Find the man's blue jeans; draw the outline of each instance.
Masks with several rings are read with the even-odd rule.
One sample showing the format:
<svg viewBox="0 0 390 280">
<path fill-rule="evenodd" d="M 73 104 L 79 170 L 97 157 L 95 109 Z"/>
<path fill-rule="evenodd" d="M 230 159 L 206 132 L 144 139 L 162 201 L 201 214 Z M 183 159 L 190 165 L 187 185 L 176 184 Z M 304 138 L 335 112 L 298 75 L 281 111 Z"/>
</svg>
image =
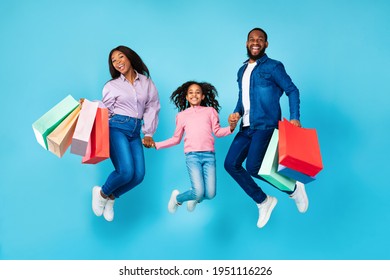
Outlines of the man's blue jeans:
<svg viewBox="0 0 390 280">
<path fill-rule="evenodd" d="M 243 127 L 237 134 L 234 139 L 226 156 L 224 166 L 226 170 L 248 195 L 258 204 L 262 202 L 266 199 L 266 195 L 256 183 L 252 177 L 258 178 L 268 183 L 270 183 L 258 175 L 260 168 L 274 129 L 260 130 L 255 130 L 248 127 Z M 246 169 L 244 169 L 242 165 L 246 158 Z M 292 191 L 283 191 L 291 195 Z"/>
<path fill-rule="evenodd" d="M 186 154 L 186 163 L 188 172 L 190 177 L 191 185 L 191 189 L 185 192 L 178 195 L 176 199 L 180 204 L 186 201 L 193 200 L 200 202 L 205 199 L 211 199 L 215 197 L 216 193 L 216 167 L 215 152 L 190 152 Z"/>
<path fill-rule="evenodd" d="M 142 120 L 121 115 L 115 115 L 109 120 L 110 128 L 110 157 L 115 169 L 108 177 L 105 183 L 102 187 L 102 192 L 106 195 L 113 195 L 118 198 L 119 197 L 141 183 L 143 181 L 145 173 L 145 166 L 144 153 L 140 135 L 141 124 Z"/>
</svg>

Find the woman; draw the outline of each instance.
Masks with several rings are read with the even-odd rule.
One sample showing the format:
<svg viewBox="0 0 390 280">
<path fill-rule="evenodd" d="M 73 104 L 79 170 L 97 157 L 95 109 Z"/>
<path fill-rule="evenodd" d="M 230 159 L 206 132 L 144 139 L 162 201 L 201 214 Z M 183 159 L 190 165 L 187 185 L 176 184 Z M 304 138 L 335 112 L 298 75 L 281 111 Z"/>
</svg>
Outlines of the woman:
<svg viewBox="0 0 390 280">
<path fill-rule="evenodd" d="M 116 198 L 129 191 L 142 182 L 145 174 L 145 168 L 144 155 L 142 141 L 147 148 L 152 146 L 154 142 L 152 137 L 156 130 L 158 122 L 158 115 L 160 106 L 157 89 L 150 77 L 149 70 L 137 53 L 125 46 L 119 46 L 111 50 L 108 59 L 110 72 L 112 79 L 106 83 L 103 89 L 103 97 L 102 101 L 109 111 L 110 143 L 110 157 L 115 169 L 108 177 L 106 181 L 102 187 L 94 186 L 92 193 L 92 208 L 95 215 L 99 216 L 103 215 L 107 221 L 112 221 L 114 217 L 114 211 L 113 207 Z M 141 141 L 140 133 L 141 128 L 145 138 Z"/>
</svg>

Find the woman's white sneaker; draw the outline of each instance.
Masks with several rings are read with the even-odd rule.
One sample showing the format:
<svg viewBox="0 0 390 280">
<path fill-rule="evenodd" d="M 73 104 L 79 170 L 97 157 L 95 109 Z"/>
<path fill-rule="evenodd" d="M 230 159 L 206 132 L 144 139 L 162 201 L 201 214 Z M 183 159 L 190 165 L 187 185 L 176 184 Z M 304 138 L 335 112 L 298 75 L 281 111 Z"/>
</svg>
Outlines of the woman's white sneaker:
<svg viewBox="0 0 390 280">
<path fill-rule="evenodd" d="M 92 192 L 92 209 L 94 213 L 96 216 L 100 216 L 102 215 L 106 204 L 108 199 L 107 198 L 103 198 L 100 193 L 101 189 L 102 188 L 98 186 L 94 186 Z"/>
<path fill-rule="evenodd" d="M 108 221 L 110 222 L 113 221 L 114 217 L 114 206 L 115 200 L 109 199 L 108 200 L 105 206 L 103 213 L 104 218 Z"/>
</svg>

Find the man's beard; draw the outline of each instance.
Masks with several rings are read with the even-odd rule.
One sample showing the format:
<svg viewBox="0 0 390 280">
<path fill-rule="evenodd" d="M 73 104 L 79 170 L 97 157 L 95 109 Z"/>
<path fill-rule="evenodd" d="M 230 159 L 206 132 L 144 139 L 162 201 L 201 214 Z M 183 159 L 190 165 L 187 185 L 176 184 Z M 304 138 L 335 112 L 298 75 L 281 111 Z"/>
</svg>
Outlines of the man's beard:
<svg viewBox="0 0 390 280">
<path fill-rule="evenodd" d="M 256 61 L 262 57 L 265 53 L 265 49 L 264 49 L 257 55 L 256 56 L 252 55 L 248 47 L 247 48 L 247 56 L 252 60 Z"/>
</svg>

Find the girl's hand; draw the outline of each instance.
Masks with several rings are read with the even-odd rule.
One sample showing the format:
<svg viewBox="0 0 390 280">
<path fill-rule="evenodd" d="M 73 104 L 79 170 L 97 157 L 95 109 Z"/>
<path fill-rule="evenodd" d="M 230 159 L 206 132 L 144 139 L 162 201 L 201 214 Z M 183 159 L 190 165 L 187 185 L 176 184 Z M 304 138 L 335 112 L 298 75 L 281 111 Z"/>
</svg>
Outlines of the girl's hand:
<svg viewBox="0 0 390 280">
<path fill-rule="evenodd" d="M 147 148 L 155 147 L 155 143 L 152 137 L 148 136 L 145 136 L 142 140 L 143 145 Z"/>
</svg>

